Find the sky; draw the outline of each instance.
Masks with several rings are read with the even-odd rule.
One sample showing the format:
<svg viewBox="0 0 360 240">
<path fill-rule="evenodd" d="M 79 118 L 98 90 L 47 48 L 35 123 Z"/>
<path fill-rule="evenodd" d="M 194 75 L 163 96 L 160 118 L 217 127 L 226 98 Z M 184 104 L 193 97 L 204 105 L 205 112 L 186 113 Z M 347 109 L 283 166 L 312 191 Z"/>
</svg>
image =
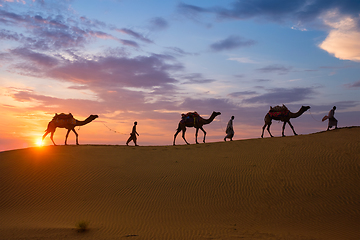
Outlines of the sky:
<svg viewBox="0 0 360 240">
<path fill-rule="evenodd" d="M 76 119 L 83 120 L 93 113 L 100 117 L 84 126 L 77 129 L 80 144 L 124 145 L 135 121 L 137 120 L 138 144 L 143 146 L 160 145 L 172 145 L 173 137 L 182 113 L 196 111 L 206 119 L 215 111 L 223 113 L 210 124 L 205 126 L 207 142 L 223 141 L 227 122 L 234 115 L 234 140 L 260 138 L 265 116 L 271 106 L 285 105 L 293 112 L 297 112 L 303 105 L 312 107 L 300 117 L 291 120 L 298 134 L 308 134 L 326 130 L 328 122 L 320 122 L 333 106 L 337 107 L 335 114 L 339 127 L 360 126 L 360 0 L 209 0 L 205 1 L 151 0 L 0 0 L 0 111 L 1 115 L 0 136 L 0 151 L 32 147 L 41 139 L 48 123 L 56 113 L 72 113 Z M 66 129 L 57 129 L 53 138 L 57 144 L 64 144 Z M 274 121 L 271 127 L 272 135 L 281 136 L 282 123 Z M 186 138 L 191 144 L 195 142 L 195 128 L 186 130 Z M 75 144 L 75 135 L 71 132 L 67 144 Z M 42 144 L 53 145 L 48 136 Z M 293 135 L 288 125 L 285 131 L 285 135 Z M 184 144 L 180 134 L 175 144 Z M 200 143 L 203 136 L 200 130 L 199 135 Z"/>
</svg>

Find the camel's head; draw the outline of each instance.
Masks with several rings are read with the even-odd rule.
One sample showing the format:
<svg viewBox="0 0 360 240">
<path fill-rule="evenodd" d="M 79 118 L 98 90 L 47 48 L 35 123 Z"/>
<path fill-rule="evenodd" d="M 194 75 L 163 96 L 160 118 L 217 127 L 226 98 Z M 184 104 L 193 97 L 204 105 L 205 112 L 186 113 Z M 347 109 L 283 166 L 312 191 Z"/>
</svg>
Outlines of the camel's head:
<svg viewBox="0 0 360 240">
<path fill-rule="evenodd" d="M 306 111 L 311 108 L 310 107 L 310 106 L 302 106 L 302 108 L 305 112 Z"/>
<path fill-rule="evenodd" d="M 216 118 L 216 116 L 221 115 L 221 114 L 222 113 L 213 111 L 213 114 Z"/>
<path fill-rule="evenodd" d="M 89 119 L 90 118 L 93 120 L 99 117 L 97 116 L 99 115 L 90 115 Z"/>
</svg>

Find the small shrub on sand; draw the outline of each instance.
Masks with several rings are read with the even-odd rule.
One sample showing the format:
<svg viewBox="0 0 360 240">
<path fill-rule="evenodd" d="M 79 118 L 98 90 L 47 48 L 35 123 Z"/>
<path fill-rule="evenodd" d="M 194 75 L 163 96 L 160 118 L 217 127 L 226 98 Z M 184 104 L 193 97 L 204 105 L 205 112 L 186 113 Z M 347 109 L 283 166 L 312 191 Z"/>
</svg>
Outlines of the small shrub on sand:
<svg viewBox="0 0 360 240">
<path fill-rule="evenodd" d="M 84 232 L 88 230 L 89 222 L 87 221 L 79 221 L 76 225 L 77 231 L 80 232 Z"/>
</svg>

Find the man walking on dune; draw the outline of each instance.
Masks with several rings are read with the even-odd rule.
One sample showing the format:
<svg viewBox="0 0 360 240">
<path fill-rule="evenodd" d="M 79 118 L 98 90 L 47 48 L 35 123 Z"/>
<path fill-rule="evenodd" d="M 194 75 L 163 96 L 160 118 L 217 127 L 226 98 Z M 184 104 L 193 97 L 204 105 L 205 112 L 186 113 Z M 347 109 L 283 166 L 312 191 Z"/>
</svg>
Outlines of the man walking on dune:
<svg viewBox="0 0 360 240">
<path fill-rule="evenodd" d="M 137 145 L 138 147 L 137 142 L 137 137 L 136 135 L 140 136 L 139 135 L 136 130 L 137 123 L 135 120 L 134 125 L 132 129 L 132 133 L 131 131 L 130 136 L 126 143 L 127 147 L 129 145 L 127 144 L 131 141 L 134 141 L 136 147 Z"/>
<path fill-rule="evenodd" d="M 336 106 L 334 106 L 329 112 L 328 116 L 323 116 L 325 117 L 321 120 L 324 121 L 327 119 L 329 120 L 328 122 L 328 126 L 327 131 L 334 126 L 335 126 L 335 129 L 337 129 L 337 125 L 338 121 L 337 120 L 334 116 L 336 108 Z"/>
<path fill-rule="evenodd" d="M 226 141 L 226 138 L 229 138 L 231 142 L 234 135 L 233 123 L 234 117 L 235 116 L 232 116 L 227 125 L 226 132 L 227 135 L 224 137 L 224 141 Z"/>
</svg>

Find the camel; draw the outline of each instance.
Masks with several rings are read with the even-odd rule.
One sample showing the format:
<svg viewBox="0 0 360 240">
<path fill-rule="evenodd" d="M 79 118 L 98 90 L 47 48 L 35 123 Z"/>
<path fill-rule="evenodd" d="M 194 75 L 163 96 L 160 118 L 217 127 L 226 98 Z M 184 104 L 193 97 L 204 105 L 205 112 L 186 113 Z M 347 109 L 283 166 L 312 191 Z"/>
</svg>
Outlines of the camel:
<svg viewBox="0 0 360 240">
<path fill-rule="evenodd" d="M 270 125 L 272 124 L 272 120 L 278 120 L 283 122 L 282 132 L 282 136 L 285 137 L 284 132 L 286 123 L 288 123 L 293 131 L 294 135 L 297 135 L 290 121 L 291 118 L 296 118 L 300 116 L 309 109 L 310 109 L 310 106 L 302 106 L 298 112 L 294 113 L 290 112 L 283 104 L 283 107 L 276 106 L 275 108 L 270 107 L 270 110 L 266 115 L 264 119 L 265 123 L 262 129 L 262 133 L 261 138 L 263 138 L 264 132 L 265 127 L 267 126 L 267 130 L 272 138 L 273 136 L 270 132 Z"/>
<path fill-rule="evenodd" d="M 195 133 L 196 144 L 198 144 L 197 138 L 198 134 L 198 130 L 200 129 L 203 131 L 204 135 L 203 142 L 205 143 L 206 132 L 203 128 L 203 125 L 208 124 L 210 124 L 215 118 L 217 116 L 221 114 L 220 112 L 216 112 L 214 111 L 211 115 L 209 119 L 204 119 L 201 117 L 195 112 L 194 113 L 182 114 L 182 119 L 179 123 L 177 130 L 174 136 L 173 146 L 174 144 L 175 146 L 175 140 L 179 132 L 182 131 L 182 137 L 186 143 L 186 144 L 190 145 L 189 144 L 185 138 L 186 127 L 192 127 L 196 128 L 196 135 Z"/>
<path fill-rule="evenodd" d="M 83 121 L 79 121 L 74 118 L 73 117 L 71 113 L 68 115 L 61 113 L 63 114 L 56 114 L 53 119 L 49 123 L 44 135 L 43 134 L 42 140 L 50 133 L 51 133 L 50 138 L 55 146 L 57 146 L 56 145 L 53 139 L 53 136 L 55 132 L 56 128 L 64 128 L 68 129 L 65 140 L 65 145 L 67 145 L 67 139 L 70 132 L 71 131 L 75 132 L 76 138 L 76 144 L 79 145 L 78 140 L 78 134 L 75 130 L 76 125 L 77 126 L 82 126 L 91 122 L 95 119 L 98 118 L 98 115 L 91 115 L 86 119 Z"/>
</svg>

